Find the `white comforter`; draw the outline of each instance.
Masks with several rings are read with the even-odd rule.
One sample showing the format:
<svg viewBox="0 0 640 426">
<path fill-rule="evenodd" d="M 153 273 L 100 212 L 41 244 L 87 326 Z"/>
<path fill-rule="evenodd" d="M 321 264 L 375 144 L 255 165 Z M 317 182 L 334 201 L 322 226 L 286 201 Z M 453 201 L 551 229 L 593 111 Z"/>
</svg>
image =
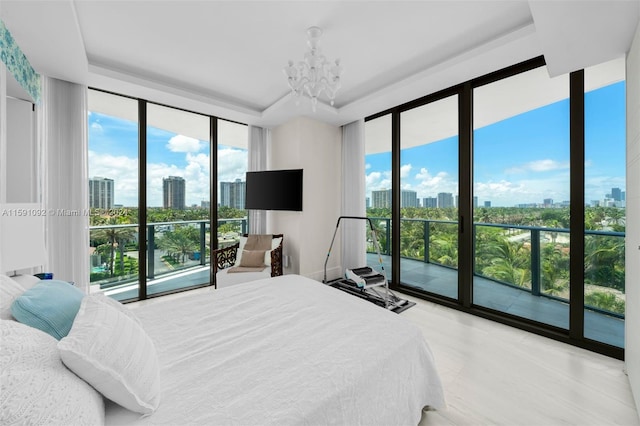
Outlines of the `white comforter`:
<svg viewBox="0 0 640 426">
<path fill-rule="evenodd" d="M 226 425 L 307 424 L 373 425 L 418 424 L 423 406 L 444 407 L 443 393 L 432 355 L 419 329 L 401 316 L 315 281 L 296 275 L 286 275 L 224 289 L 187 294 L 141 306 L 134 311 L 155 343 L 159 355 L 163 392 L 159 409 L 152 416 L 142 417 L 110 402 L 107 406 L 106 424 Z"/>
</svg>

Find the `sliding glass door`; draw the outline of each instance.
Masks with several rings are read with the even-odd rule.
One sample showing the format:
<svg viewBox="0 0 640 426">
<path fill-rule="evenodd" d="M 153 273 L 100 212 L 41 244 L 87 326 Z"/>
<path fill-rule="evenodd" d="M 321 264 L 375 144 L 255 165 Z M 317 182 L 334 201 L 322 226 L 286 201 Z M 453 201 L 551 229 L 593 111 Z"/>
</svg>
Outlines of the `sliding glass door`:
<svg viewBox="0 0 640 426">
<path fill-rule="evenodd" d="M 585 108 L 585 200 L 584 247 L 584 334 L 587 338 L 619 347 L 624 347 L 624 324 L 626 300 L 625 291 L 626 182 L 625 175 L 626 158 L 625 99 L 625 61 L 621 58 L 585 69 L 584 74 Z"/>
<path fill-rule="evenodd" d="M 458 299 L 458 204 L 459 200 L 458 169 L 458 95 L 452 95 L 400 113 L 400 162 L 400 214 L 400 279 L 403 284 L 425 291 L 454 299 Z"/>
<path fill-rule="evenodd" d="M 89 162 L 88 166 L 89 174 L 90 239 L 89 243 L 90 261 L 90 292 L 101 292 L 120 300 L 137 296 L 139 287 L 138 281 L 139 263 L 137 234 L 139 221 L 138 202 L 139 185 L 138 181 L 139 165 L 138 136 L 138 100 L 89 89 L 88 100 L 89 107 L 88 122 Z"/>
<path fill-rule="evenodd" d="M 394 287 L 414 295 L 619 358 L 624 355 L 625 265 L 625 94 L 624 58 L 551 78 L 541 56 L 395 107 L 366 119 L 368 211 L 395 239 L 391 248 Z M 371 151 L 368 143 L 383 140 L 386 150 Z"/>
<path fill-rule="evenodd" d="M 211 284 L 211 253 L 215 248 L 235 243 L 240 234 L 248 232 L 248 220 L 244 204 L 245 194 L 245 176 L 248 164 L 248 126 L 145 101 L 91 89 L 89 93 L 89 160 L 91 217 L 90 221 L 91 283 L 93 292 L 102 292 L 120 301 L 141 299 L 160 294 Z M 212 212 L 219 216 L 212 227 Z"/>
<path fill-rule="evenodd" d="M 248 233 L 248 216 L 245 207 L 246 174 L 248 166 L 248 126 L 230 121 L 217 120 L 217 137 L 218 143 L 217 158 L 218 206 L 217 235 L 219 249 L 237 243 L 242 234 Z"/>
<path fill-rule="evenodd" d="M 146 148 L 146 196 L 147 276 L 147 294 L 150 295 L 209 283 L 210 274 L 208 261 L 210 224 L 210 166 L 209 117 L 164 106 L 148 103 L 147 107 Z"/>
<path fill-rule="evenodd" d="M 550 79 L 546 67 L 540 67 L 478 87 L 473 92 L 473 114 L 474 120 L 473 146 L 474 194 L 479 204 L 474 207 L 475 262 L 473 288 L 473 304 L 565 329 L 569 329 L 570 182 L 569 75 Z"/>
<path fill-rule="evenodd" d="M 392 264 L 391 260 L 392 238 L 392 222 L 391 218 L 392 208 L 392 129 L 391 114 L 386 114 L 365 122 L 365 154 L 366 212 L 373 225 L 381 256 L 383 266 L 388 280 L 392 280 Z M 374 240 L 367 225 L 367 264 L 380 272 L 380 260 L 377 255 Z"/>
</svg>

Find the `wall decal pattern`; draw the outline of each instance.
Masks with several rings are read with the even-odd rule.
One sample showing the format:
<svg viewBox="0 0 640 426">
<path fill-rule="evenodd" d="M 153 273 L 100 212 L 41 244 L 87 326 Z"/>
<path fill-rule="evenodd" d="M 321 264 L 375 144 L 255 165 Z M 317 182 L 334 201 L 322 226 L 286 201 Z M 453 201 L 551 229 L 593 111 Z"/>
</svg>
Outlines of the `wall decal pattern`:
<svg viewBox="0 0 640 426">
<path fill-rule="evenodd" d="M 34 102 L 39 103 L 41 92 L 41 82 L 40 75 L 35 71 L 7 28 L 2 20 L 0 20 L 0 59 L 6 66 L 8 71 L 14 76 L 17 81 L 32 98 Z"/>
</svg>

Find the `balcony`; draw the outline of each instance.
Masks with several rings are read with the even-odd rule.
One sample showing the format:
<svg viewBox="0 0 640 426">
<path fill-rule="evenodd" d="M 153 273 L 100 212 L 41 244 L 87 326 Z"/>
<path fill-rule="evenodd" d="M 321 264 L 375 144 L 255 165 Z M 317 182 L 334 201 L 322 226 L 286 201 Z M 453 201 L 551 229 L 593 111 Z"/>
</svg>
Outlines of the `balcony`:
<svg viewBox="0 0 640 426">
<path fill-rule="evenodd" d="M 554 271 L 545 271 L 551 256 L 559 256 L 558 263 L 568 259 L 567 243 L 570 230 L 527 226 L 475 223 L 474 230 L 477 240 L 474 280 L 474 304 L 567 329 L 569 315 L 568 290 L 561 285 L 562 279 L 554 275 Z M 147 267 L 147 295 L 187 288 L 209 283 L 210 228 L 207 220 L 152 223 L 147 225 L 148 252 L 146 257 Z M 447 229 L 454 232 L 458 228 L 455 222 L 418 219 L 402 220 L 402 226 L 418 228 L 419 241 L 404 241 L 403 247 L 412 247 L 414 255 L 401 257 L 401 279 L 404 284 L 415 288 L 455 299 L 458 293 L 457 244 L 452 255 L 435 258 L 438 235 Z M 117 240 L 114 245 L 114 277 L 108 272 L 110 251 L 103 248 L 100 263 L 94 254 L 91 281 L 92 291 L 101 291 L 118 300 L 135 299 L 138 295 L 138 279 L 137 224 L 95 226 L 90 228 L 93 241 L 96 233 L 120 235 L 122 248 Z M 596 284 L 585 284 L 585 337 L 620 347 L 624 347 L 624 287 L 620 290 Z M 515 282 L 506 279 L 496 268 L 481 270 L 483 253 L 492 239 L 486 236 L 495 233 L 507 236 L 508 243 L 504 250 L 517 247 L 529 256 L 524 266 L 526 279 Z M 602 275 L 602 270 L 592 270 L 593 260 L 604 253 L 603 247 L 611 247 L 611 241 L 624 245 L 624 233 L 604 231 L 586 231 L 585 246 L 585 275 L 591 281 Z M 190 227 L 197 243 L 192 246 L 193 250 L 173 254 L 174 262 L 166 258 L 170 253 L 157 242 L 177 227 Z M 371 218 L 379 226 L 382 258 L 389 277 L 391 269 L 390 244 L 390 218 Z M 238 231 L 218 236 L 218 245 L 222 247 L 235 244 L 238 234 L 247 232 L 247 218 L 218 220 L 218 225 L 229 224 Z M 613 300 L 623 304 L 591 305 L 589 294 L 613 295 Z M 608 251 L 609 257 L 598 259 L 600 263 L 624 263 L 624 253 Z M 371 252 L 367 263 L 375 268 L 378 263 L 378 257 Z M 126 240 L 126 235 L 134 235 L 131 240 Z M 615 311 L 606 307 L 617 307 Z"/>
<path fill-rule="evenodd" d="M 565 329 L 569 328 L 569 290 L 568 273 L 569 251 L 569 229 L 481 223 L 474 223 L 476 251 L 473 285 L 474 304 Z M 624 232 L 585 231 L 585 337 L 624 348 Z M 450 221 L 415 219 L 402 219 L 402 233 L 400 271 L 401 282 L 411 287 L 455 299 L 458 295 L 457 244 L 448 244 L 447 235 L 457 235 L 457 223 Z M 378 230 L 384 267 L 389 277 L 391 269 L 390 246 L 390 218 L 372 218 Z M 375 267 L 378 263 L 377 255 L 369 253 L 368 264 Z"/>
<path fill-rule="evenodd" d="M 145 260 L 147 267 L 147 295 L 188 288 L 210 283 L 210 232 L 208 220 L 190 220 L 188 221 L 160 222 L 147 224 L 147 255 Z M 92 292 L 103 292 L 117 301 L 138 298 L 138 224 L 133 224 L 90 226 L 90 241 L 108 241 L 98 247 L 91 247 L 91 264 L 90 283 Z M 225 224 L 234 231 L 218 235 L 218 247 L 224 247 L 234 244 L 238 241 L 238 235 L 247 232 L 247 218 L 218 219 L 218 227 Z"/>
</svg>

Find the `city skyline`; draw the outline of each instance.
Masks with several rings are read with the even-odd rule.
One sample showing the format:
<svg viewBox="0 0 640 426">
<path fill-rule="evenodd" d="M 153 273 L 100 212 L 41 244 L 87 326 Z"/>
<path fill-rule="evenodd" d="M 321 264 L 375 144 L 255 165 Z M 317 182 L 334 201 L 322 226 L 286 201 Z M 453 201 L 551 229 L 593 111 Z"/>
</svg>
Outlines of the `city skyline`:
<svg viewBox="0 0 640 426">
<path fill-rule="evenodd" d="M 539 203 L 546 198 L 562 201 L 569 200 L 569 153 L 566 135 L 565 123 L 552 118 L 566 114 L 568 101 L 564 100 L 475 130 L 476 145 L 474 152 L 474 195 L 481 205 L 490 200 L 492 207 L 509 207 Z M 606 206 L 605 199 L 611 188 L 625 188 L 624 164 L 625 158 L 624 101 L 624 81 L 587 93 L 585 101 L 585 202 L 591 204 L 595 201 Z M 188 207 L 209 199 L 209 143 L 149 126 L 147 130 L 147 201 L 149 207 L 162 207 L 162 177 L 167 176 L 182 176 L 190 182 L 185 202 Z M 136 206 L 138 191 L 137 123 L 97 113 L 91 112 L 89 116 L 89 171 L 94 176 L 116 176 L 114 205 Z M 436 197 L 438 193 L 459 194 L 457 136 L 435 142 L 403 150 L 401 154 L 401 189 L 415 191 L 419 200 Z M 391 187 L 391 152 L 365 156 L 366 196 L 371 198 L 371 190 L 383 190 Z M 247 167 L 247 150 L 221 145 L 218 150 L 218 182 L 234 182 L 237 178 L 244 179 Z M 609 125 L 601 127 L 590 125 L 593 115 Z M 546 126 L 535 126 L 535 132 L 522 131 L 531 127 L 531 123 L 543 122 Z M 517 146 L 509 137 L 518 134 Z"/>
<path fill-rule="evenodd" d="M 113 190 L 115 179 L 96 176 L 89 178 L 89 200 L 90 208 L 97 208 L 108 209 L 116 206 L 125 207 L 114 203 L 114 194 Z M 241 210 L 245 208 L 246 181 L 237 178 L 234 182 L 220 182 L 220 195 L 221 201 L 219 205 Z M 179 176 L 170 176 L 163 179 L 163 208 L 174 209 L 173 205 L 179 206 L 183 204 L 181 200 L 184 199 L 184 195 L 186 184 L 186 180 Z M 199 205 L 195 203 L 190 205 L 184 204 L 184 208 L 194 207 L 201 208 L 210 208 L 210 200 L 201 200 Z M 180 206 L 175 209 L 182 209 Z M 126 206 L 129 207 L 138 207 L 136 206 Z"/>
<path fill-rule="evenodd" d="M 490 201 L 493 207 L 511 207 L 520 205 L 541 203 L 545 198 L 564 201 L 570 199 L 569 186 L 568 100 L 566 99 L 506 119 L 485 127 L 474 129 L 474 194 L 481 202 Z M 625 188 L 625 129 L 624 82 L 619 82 L 585 93 L 585 201 L 599 200 L 604 201 L 611 188 Z M 400 157 L 401 189 L 416 191 L 419 199 L 434 197 L 441 192 L 458 193 L 458 138 L 456 136 L 402 150 Z M 371 197 L 372 191 L 391 188 L 391 155 L 389 142 L 389 152 L 370 154 L 365 158 L 366 197 Z"/>
<path fill-rule="evenodd" d="M 168 176 L 181 176 L 190 183 L 185 195 L 186 206 L 199 205 L 210 198 L 209 178 L 210 170 L 210 155 L 209 142 L 200 140 L 153 127 L 147 127 L 147 203 L 149 207 L 163 207 L 162 178 Z M 138 205 L 138 123 L 96 112 L 89 112 L 88 117 L 89 147 L 89 173 L 94 176 L 118 176 L 114 180 L 115 204 L 130 207 Z M 217 151 L 218 163 L 218 181 L 234 181 L 238 178 L 244 179 L 247 167 L 247 150 L 224 144 L 220 144 Z"/>
<path fill-rule="evenodd" d="M 417 196 L 416 191 L 406 190 L 401 190 L 401 208 L 408 207 L 437 208 L 459 207 L 459 195 L 451 193 L 438 193 L 436 197 L 425 197 L 420 200 Z M 625 192 L 618 188 L 612 188 L 610 193 L 604 195 L 603 200 L 595 200 L 587 201 L 585 205 L 593 207 L 626 207 L 625 198 Z M 372 197 L 365 197 L 365 203 L 367 208 L 391 208 L 391 189 L 372 191 Z M 544 198 L 541 203 L 520 203 L 514 206 L 501 206 L 505 207 L 536 208 L 567 207 L 571 204 L 568 200 L 557 202 L 550 198 Z M 492 200 L 483 200 L 482 206 L 486 208 L 492 207 Z M 477 209 L 480 205 L 478 197 L 474 195 L 473 200 L 473 207 Z"/>
</svg>

